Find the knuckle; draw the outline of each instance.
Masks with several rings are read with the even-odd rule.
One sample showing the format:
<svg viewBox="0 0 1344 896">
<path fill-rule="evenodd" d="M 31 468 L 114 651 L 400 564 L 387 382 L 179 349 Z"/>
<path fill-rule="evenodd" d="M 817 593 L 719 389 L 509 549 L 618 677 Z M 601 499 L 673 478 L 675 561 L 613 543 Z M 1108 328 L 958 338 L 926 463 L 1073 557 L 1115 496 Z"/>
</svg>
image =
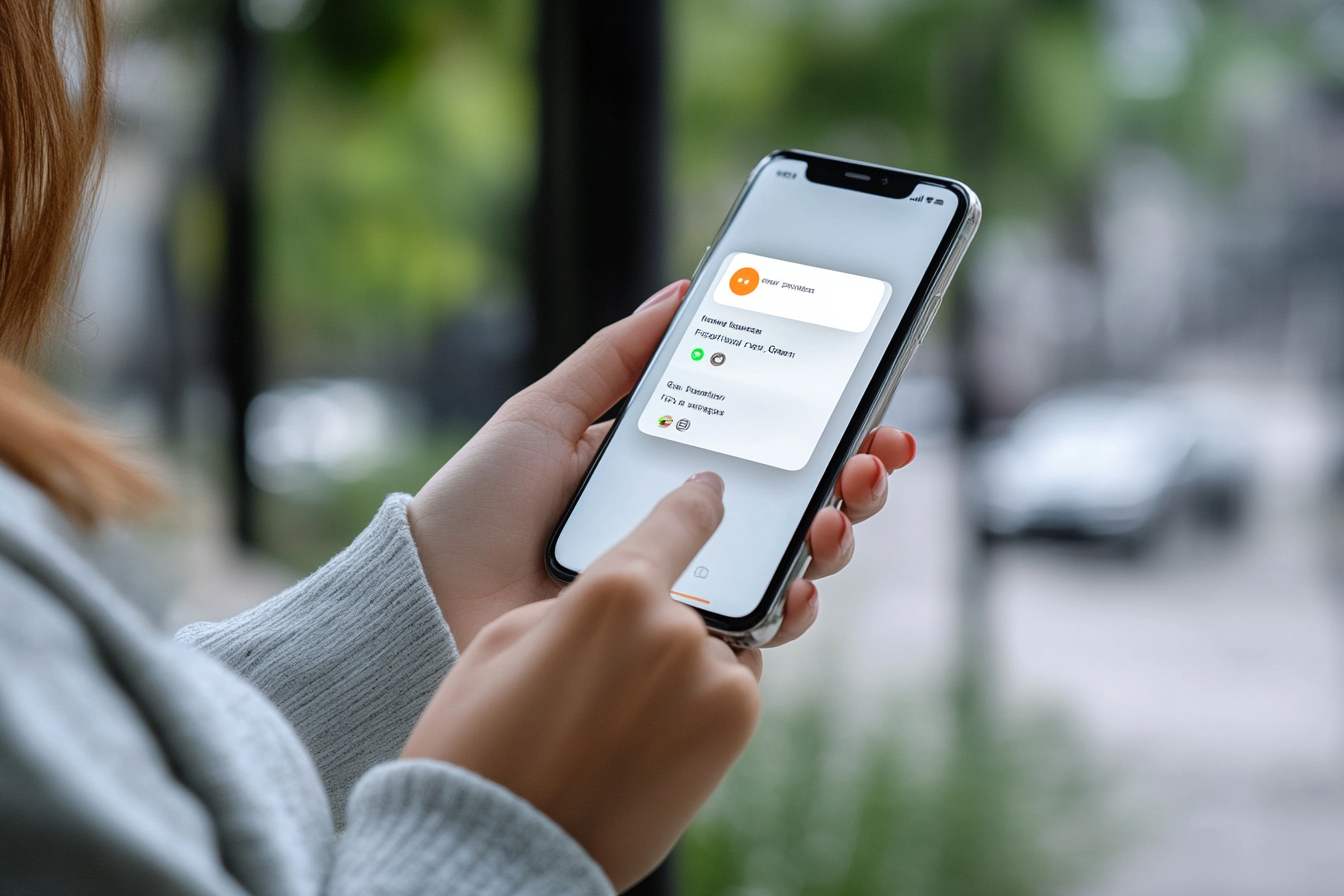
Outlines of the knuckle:
<svg viewBox="0 0 1344 896">
<path fill-rule="evenodd" d="M 606 601 L 622 601 L 635 599 L 643 589 L 643 581 L 637 570 L 626 566 L 601 571 L 589 579 L 586 592 Z"/>
<path fill-rule="evenodd" d="M 544 394 L 539 387 L 538 382 L 533 384 L 515 393 L 504 402 L 496 413 L 496 417 L 526 416 L 526 411 L 535 408 L 546 400 Z"/>
<path fill-rule="evenodd" d="M 597 573 L 590 581 L 593 586 L 614 595 L 627 596 L 642 589 L 645 579 L 641 565 L 638 560 L 631 560 Z"/>
<path fill-rule="evenodd" d="M 524 620 L 514 614 L 505 614 L 482 628 L 473 640 L 472 645 L 480 653 L 495 653 L 512 643 L 526 628 Z"/>
<path fill-rule="evenodd" d="M 482 628 L 471 643 L 475 653 L 493 653 L 511 640 L 509 628 L 509 623 L 500 620 L 496 620 Z"/>
<path fill-rule="evenodd" d="M 705 625 L 696 612 L 670 602 L 663 613 L 653 633 L 653 639 L 660 651 L 679 660 L 700 655 L 707 632 Z"/>
<path fill-rule="evenodd" d="M 650 602 L 652 596 L 650 584 L 653 574 L 647 561 L 639 557 L 632 557 L 610 567 L 592 571 L 587 576 L 581 596 L 583 602 L 606 613 L 616 612 L 627 613 L 637 611 Z"/>
<path fill-rule="evenodd" d="M 492 418 L 495 423 L 508 423 L 529 422 L 544 418 L 554 411 L 555 401 L 538 383 L 517 393 L 506 400 Z"/>
<path fill-rule="evenodd" d="M 753 675 L 743 666 L 726 667 L 726 670 L 705 690 L 703 710 L 705 716 L 714 720 L 715 727 L 736 741 L 745 744 L 755 729 L 761 707 L 759 687 Z"/>
<path fill-rule="evenodd" d="M 669 614 L 670 624 L 679 640 L 683 640 L 699 648 L 703 639 L 708 636 L 707 628 L 702 618 L 693 609 L 669 601 L 667 608 L 675 612 Z"/>
</svg>

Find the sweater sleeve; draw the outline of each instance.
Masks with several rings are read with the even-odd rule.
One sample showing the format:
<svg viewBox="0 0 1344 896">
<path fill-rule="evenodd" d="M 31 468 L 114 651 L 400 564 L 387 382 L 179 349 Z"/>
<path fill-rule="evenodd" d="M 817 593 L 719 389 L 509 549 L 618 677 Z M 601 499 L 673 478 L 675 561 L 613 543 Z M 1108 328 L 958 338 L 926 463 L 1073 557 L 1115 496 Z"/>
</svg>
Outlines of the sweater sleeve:
<svg viewBox="0 0 1344 896">
<path fill-rule="evenodd" d="M 446 896 L 584 896 L 615 893 L 601 869 L 575 841 L 545 815 L 503 787 L 456 766 L 428 760 L 404 760 L 384 764 L 367 773 L 351 795 L 348 826 L 340 842 L 331 877 L 330 896 L 352 896 L 436 893 Z"/>
<path fill-rule="evenodd" d="M 310 576 L 279 595 L 231 619 L 188 626 L 177 634 L 178 640 L 214 656 L 255 685 L 281 710 L 303 739 L 320 772 L 338 828 L 343 824 L 347 799 L 357 780 L 371 767 L 396 757 L 423 709 L 457 657 L 457 650 L 422 570 L 406 517 L 408 495 L 392 495 L 386 500 L 370 525 L 350 546 Z"/>
</svg>

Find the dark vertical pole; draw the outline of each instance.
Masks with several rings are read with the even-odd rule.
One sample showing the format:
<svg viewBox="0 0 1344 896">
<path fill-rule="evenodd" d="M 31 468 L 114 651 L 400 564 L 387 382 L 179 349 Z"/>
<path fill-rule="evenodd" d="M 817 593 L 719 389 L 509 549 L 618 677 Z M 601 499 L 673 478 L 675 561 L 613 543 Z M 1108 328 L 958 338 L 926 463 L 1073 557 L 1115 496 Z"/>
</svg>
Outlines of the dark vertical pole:
<svg viewBox="0 0 1344 896">
<path fill-rule="evenodd" d="M 970 489 L 972 446 L 982 434 L 986 420 L 981 377 L 975 363 L 977 296 L 972 288 L 963 282 L 952 308 L 952 360 L 959 399 L 957 509 L 962 521 L 961 540 L 959 546 L 957 667 L 954 678 L 956 711 L 959 727 L 974 729 L 970 740 L 978 742 L 988 720 L 993 638 L 989 599 L 989 580 L 992 545 L 978 527 L 975 503 Z"/>
<path fill-rule="evenodd" d="M 259 38 L 240 12 L 241 0 L 230 0 L 224 5 L 224 56 L 217 136 L 215 143 L 217 176 L 224 200 L 225 230 L 223 286 L 219 312 L 219 360 L 230 405 L 228 456 L 232 475 L 234 523 L 237 536 L 244 545 L 255 545 L 254 488 L 247 473 L 244 419 L 248 405 L 258 391 L 260 351 L 256 290 L 256 207 L 254 181 L 256 127 L 259 109 Z"/>
<path fill-rule="evenodd" d="M 659 285 L 663 274 L 663 28 L 661 0 L 541 0 L 539 13 L 540 161 L 532 277 L 538 324 L 535 363 L 538 373 L 551 369 L 598 328 L 626 314 Z"/>
<path fill-rule="evenodd" d="M 532 276 L 538 335 L 534 355 L 535 373 L 546 373 L 599 328 L 623 316 L 660 285 L 663 277 L 663 14 L 661 0 L 540 0 L 538 59 L 540 90 L 540 161 Z M 670 860 L 626 893 L 642 896 L 666 896 L 674 891 Z"/>
<path fill-rule="evenodd" d="M 979 530 L 970 483 L 973 442 L 982 435 L 986 412 L 982 375 L 976 356 L 978 300 L 972 284 L 964 279 L 950 301 L 953 371 L 962 410 L 958 428 L 957 512 L 961 519 L 957 592 L 958 604 L 956 653 L 952 679 L 952 739 L 948 755 L 948 780 L 955 783 L 948 801 L 935 875 L 948 890 L 979 893 L 995 886 L 986 877 L 986 863 L 977 860 L 995 835 L 985 820 L 1008 808 L 996 805 L 995 718 L 993 695 L 993 642 L 990 584 L 992 571 L 990 545 Z M 985 26 L 959 46 L 951 76 L 950 131 L 968 173 L 992 170 L 991 160 L 996 143 L 994 94 L 997 27 Z"/>
<path fill-rule="evenodd" d="M 963 529 L 960 556 L 957 710 L 962 726 L 978 730 L 987 722 L 992 637 L 988 587 L 990 546 L 976 525 L 972 497 L 968 488 L 972 444 L 982 435 L 986 414 L 982 374 L 978 368 L 976 346 L 978 299 L 971 284 L 963 277 L 948 310 L 952 315 L 952 360 L 961 411 L 958 429 L 959 466 L 958 493 Z M 949 129 L 964 167 L 969 172 L 991 172 L 1000 123 L 995 103 L 996 63 L 1002 52 L 1002 35 L 1009 32 L 1006 13 L 989 18 L 963 40 L 951 62 L 950 78 Z"/>
<path fill-rule="evenodd" d="M 183 436 L 183 398 L 188 372 L 185 328 L 176 274 L 173 262 L 170 216 L 165 214 L 156 229 L 153 246 L 153 272 L 159 340 L 158 351 L 153 375 L 154 389 L 162 418 L 164 439 L 171 446 L 180 447 Z M 168 194 L 172 203 L 180 192 L 179 180 L 175 178 Z"/>
</svg>

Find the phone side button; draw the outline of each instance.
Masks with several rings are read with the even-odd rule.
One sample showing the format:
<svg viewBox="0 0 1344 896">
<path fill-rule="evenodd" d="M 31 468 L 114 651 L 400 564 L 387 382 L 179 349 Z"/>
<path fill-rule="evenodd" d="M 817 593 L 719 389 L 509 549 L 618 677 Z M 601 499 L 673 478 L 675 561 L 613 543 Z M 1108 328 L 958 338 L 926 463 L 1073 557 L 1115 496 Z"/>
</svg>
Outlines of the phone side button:
<svg viewBox="0 0 1344 896">
<path fill-rule="evenodd" d="M 920 329 L 916 341 L 916 346 L 921 345 L 925 337 L 930 329 L 943 300 L 943 293 L 937 293 L 933 298 L 931 307 L 925 315 L 923 320 L 920 325 Z"/>
<path fill-rule="evenodd" d="M 964 255 L 970 244 L 970 240 L 963 235 L 956 242 L 939 277 L 935 287 L 935 299 L 940 302 L 957 270 Z"/>
</svg>

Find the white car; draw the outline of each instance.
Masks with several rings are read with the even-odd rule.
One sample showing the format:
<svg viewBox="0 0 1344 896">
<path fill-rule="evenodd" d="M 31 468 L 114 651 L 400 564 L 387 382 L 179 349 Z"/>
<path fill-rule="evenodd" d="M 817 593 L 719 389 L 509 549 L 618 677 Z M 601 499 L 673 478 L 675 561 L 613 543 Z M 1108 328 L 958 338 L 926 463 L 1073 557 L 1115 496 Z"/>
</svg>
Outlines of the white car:
<svg viewBox="0 0 1344 896">
<path fill-rule="evenodd" d="M 1033 534 L 1120 539 L 1138 545 L 1155 533 L 1176 509 L 1187 505 L 1202 518 L 1229 529 L 1240 520 L 1248 493 L 1251 469 L 1249 448 L 1232 427 L 1211 420 L 1196 404 L 1166 389 L 1114 382 L 1066 391 L 1042 398 L 1019 416 L 1005 436 L 989 444 L 979 453 L 973 487 L 982 531 L 989 536 L 1006 537 Z"/>
</svg>

